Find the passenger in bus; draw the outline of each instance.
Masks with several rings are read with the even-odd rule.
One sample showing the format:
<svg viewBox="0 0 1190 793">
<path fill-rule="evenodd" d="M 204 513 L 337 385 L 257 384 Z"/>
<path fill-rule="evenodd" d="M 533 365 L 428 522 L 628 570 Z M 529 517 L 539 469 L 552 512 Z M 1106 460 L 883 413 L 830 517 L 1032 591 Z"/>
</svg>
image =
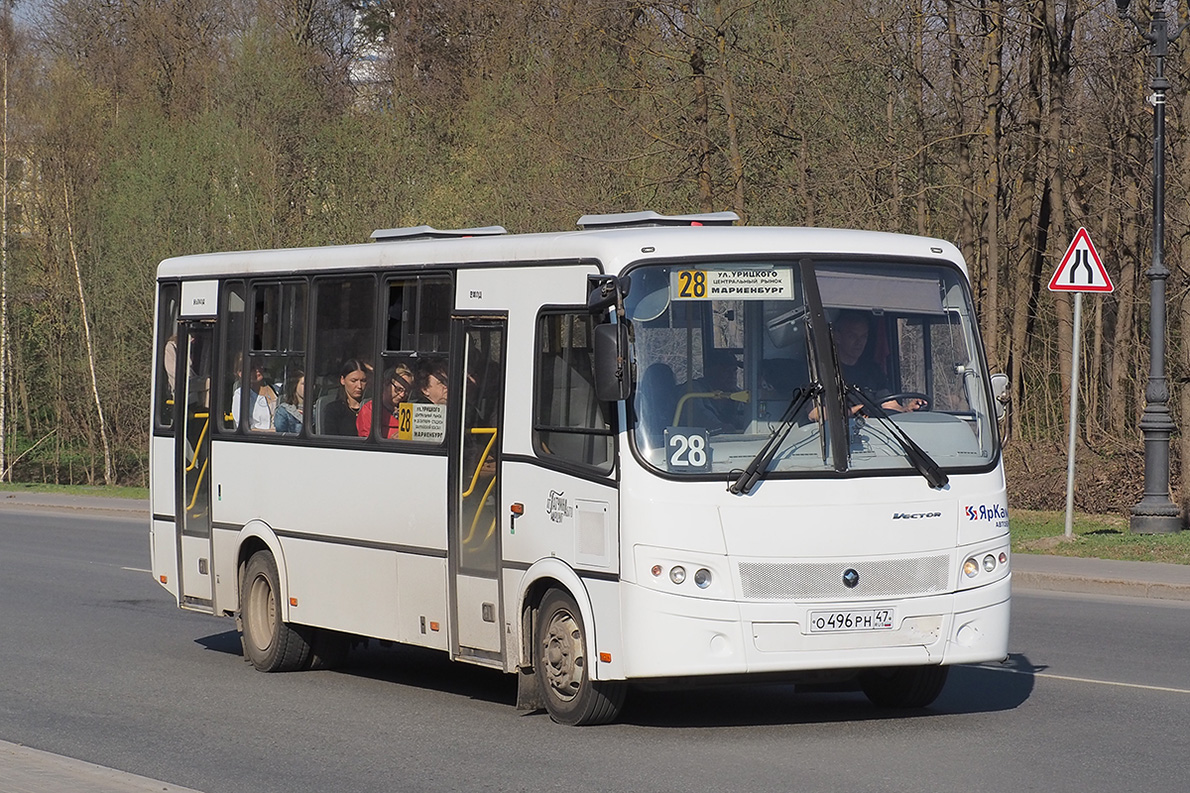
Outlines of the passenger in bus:
<svg viewBox="0 0 1190 793">
<path fill-rule="evenodd" d="M 173 399 L 176 393 L 175 381 L 176 377 L 177 345 L 178 337 L 176 331 L 167 340 L 164 346 L 162 359 L 164 370 L 168 384 L 168 398 Z"/>
<path fill-rule="evenodd" d="M 431 358 L 423 361 L 418 367 L 417 376 L 415 384 L 416 391 L 420 395 L 419 402 L 443 405 L 447 403 L 448 396 L 448 375 L 446 361 L 439 358 Z"/>
<path fill-rule="evenodd" d="M 290 386 L 286 391 L 284 400 L 279 406 L 274 417 L 274 427 L 277 432 L 295 434 L 300 433 L 303 422 L 305 395 L 305 373 L 301 370 L 296 370 L 291 375 Z"/>
<path fill-rule="evenodd" d="M 877 401 L 886 412 L 906 412 L 919 410 L 928 406 L 925 400 L 917 398 L 907 400 L 904 404 L 895 400 L 883 400 L 892 392 L 887 374 L 877 363 L 869 342 L 871 337 L 871 314 L 855 310 L 846 310 L 840 312 L 831 326 L 831 330 L 842 378 L 846 385 L 859 387 L 872 401 Z M 851 415 L 862 412 L 863 404 L 852 394 L 848 399 Z M 817 420 L 818 412 L 816 407 L 811 409 L 809 416 L 811 420 Z"/>
<path fill-rule="evenodd" d="M 333 400 L 329 401 L 322 410 L 319 432 L 327 435 L 358 436 L 356 421 L 366 389 L 368 378 L 368 366 L 358 358 L 347 359 L 341 368 L 339 377 L 340 387 Z"/>
<path fill-rule="evenodd" d="M 382 408 L 379 416 L 380 432 L 381 436 L 390 439 L 398 436 L 398 414 L 400 403 L 409 402 L 414 378 L 412 370 L 405 363 L 399 363 L 385 371 L 385 375 L 381 382 L 380 397 Z M 356 418 L 356 427 L 359 437 L 367 437 L 371 434 L 373 413 L 373 400 L 367 400 L 362 404 Z"/>
<path fill-rule="evenodd" d="M 231 413 L 234 427 L 239 427 L 240 421 L 241 385 L 246 377 L 249 388 L 248 400 L 249 410 L 248 430 L 272 432 L 274 415 L 280 400 L 275 387 L 266 381 L 264 362 L 253 362 L 246 373 L 242 372 L 240 364 L 242 357 L 237 355 L 235 371 L 239 382 L 232 393 Z"/>
<path fill-rule="evenodd" d="M 738 373 L 741 366 L 735 354 L 726 349 L 713 348 L 706 351 L 704 359 L 703 376 L 690 382 L 687 394 L 718 394 L 714 397 L 705 396 L 688 398 L 678 424 L 688 423 L 692 426 L 704 427 L 709 431 L 739 431 L 746 423 L 743 403 L 730 399 L 731 395 L 739 392 Z"/>
</svg>

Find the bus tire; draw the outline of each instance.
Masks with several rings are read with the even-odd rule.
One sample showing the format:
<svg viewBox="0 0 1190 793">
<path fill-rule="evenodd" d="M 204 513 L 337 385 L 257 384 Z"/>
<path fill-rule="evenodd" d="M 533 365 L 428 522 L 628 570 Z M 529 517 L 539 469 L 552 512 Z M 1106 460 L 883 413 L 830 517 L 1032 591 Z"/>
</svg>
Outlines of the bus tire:
<svg viewBox="0 0 1190 793">
<path fill-rule="evenodd" d="M 903 709 L 924 708 L 932 704 L 941 692 L 946 682 L 949 670 L 949 666 L 924 666 L 920 667 L 897 667 L 867 671 L 860 676 L 861 688 L 870 701 L 878 707 Z"/>
<path fill-rule="evenodd" d="M 579 608 L 570 595 L 558 589 L 550 589 L 545 595 L 536 613 L 535 628 L 534 666 L 540 691 L 549 715 L 557 723 L 574 726 L 609 723 L 619 714 L 625 696 L 624 681 L 595 681 L 591 679 L 588 658 L 588 640 Z"/>
<path fill-rule="evenodd" d="M 258 670 L 269 672 L 296 671 L 309 665 L 311 649 L 307 633 L 303 628 L 283 622 L 278 569 L 272 554 L 265 549 L 252 554 L 245 568 L 240 599 L 243 650 L 245 658 Z"/>
</svg>

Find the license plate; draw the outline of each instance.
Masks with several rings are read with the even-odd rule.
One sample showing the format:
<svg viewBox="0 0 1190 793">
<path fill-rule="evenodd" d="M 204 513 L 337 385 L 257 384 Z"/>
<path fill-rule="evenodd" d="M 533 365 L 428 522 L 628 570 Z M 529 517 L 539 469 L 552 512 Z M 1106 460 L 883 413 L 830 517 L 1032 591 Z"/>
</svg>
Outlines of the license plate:
<svg viewBox="0 0 1190 793">
<path fill-rule="evenodd" d="M 839 611 L 823 611 L 811 612 L 809 621 L 811 633 L 892 630 L 895 620 L 895 611 L 890 608 Z"/>
</svg>

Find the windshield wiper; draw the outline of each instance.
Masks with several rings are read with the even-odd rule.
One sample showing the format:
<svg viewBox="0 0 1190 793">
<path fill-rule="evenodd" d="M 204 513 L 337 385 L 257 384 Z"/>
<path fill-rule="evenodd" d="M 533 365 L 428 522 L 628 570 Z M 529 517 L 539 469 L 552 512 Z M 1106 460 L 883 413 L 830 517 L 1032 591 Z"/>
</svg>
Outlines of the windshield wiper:
<svg viewBox="0 0 1190 793">
<path fill-rule="evenodd" d="M 795 417 L 802 407 L 822 390 L 822 386 L 817 382 L 809 384 L 806 388 L 796 388 L 792 393 L 790 403 L 783 415 L 779 424 L 763 447 L 734 481 L 729 484 L 728 489 L 732 494 L 747 494 L 763 476 L 777 451 L 795 424 Z"/>
<path fill-rule="evenodd" d="M 940 489 L 948 483 L 948 478 L 938 465 L 889 415 L 882 407 L 859 388 L 853 385 L 847 385 L 848 391 L 856 395 L 867 410 L 885 426 L 899 443 L 913 466 L 927 481 L 931 487 Z"/>
</svg>

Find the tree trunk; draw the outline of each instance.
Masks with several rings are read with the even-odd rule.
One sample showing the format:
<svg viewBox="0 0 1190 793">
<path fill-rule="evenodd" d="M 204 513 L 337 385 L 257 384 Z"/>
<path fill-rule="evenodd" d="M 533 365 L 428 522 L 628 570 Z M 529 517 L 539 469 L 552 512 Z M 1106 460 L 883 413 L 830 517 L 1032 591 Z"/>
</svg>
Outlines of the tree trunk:
<svg viewBox="0 0 1190 793">
<path fill-rule="evenodd" d="M 95 364 L 95 355 L 92 342 L 80 265 L 74 239 L 68 184 L 64 175 L 63 179 L 64 211 L 68 244 L 76 278 L 82 324 L 93 398 L 97 415 L 104 462 L 104 483 L 109 486 L 114 485 L 114 476 L 111 451 L 102 404 L 98 388 Z"/>
</svg>

